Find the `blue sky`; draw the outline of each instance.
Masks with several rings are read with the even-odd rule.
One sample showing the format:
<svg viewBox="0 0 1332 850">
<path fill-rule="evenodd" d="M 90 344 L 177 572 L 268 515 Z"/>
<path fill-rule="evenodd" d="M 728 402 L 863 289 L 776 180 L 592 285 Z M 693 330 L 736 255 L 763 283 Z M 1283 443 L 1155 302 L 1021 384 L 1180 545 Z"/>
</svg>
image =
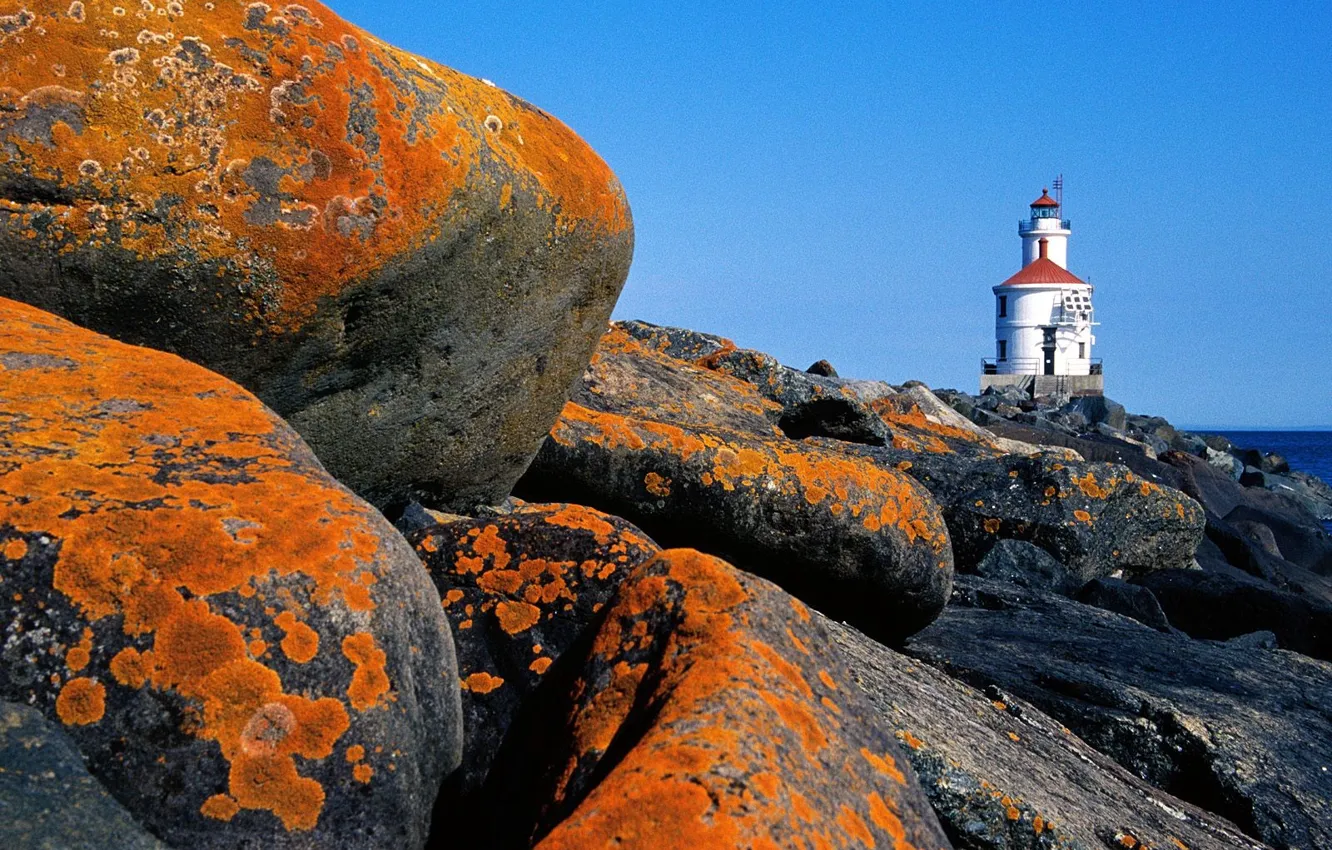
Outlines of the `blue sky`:
<svg viewBox="0 0 1332 850">
<path fill-rule="evenodd" d="M 976 389 L 979 360 L 993 351 L 991 291 L 1020 266 L 1016 220 L 1056 173 L 1065 174 L 1070 269 L 1097 286 L 1098 355 L 1104 358 L 1108 394 L 1134 410 L 1197 426 L 1332 426 L 1332 5 L 1321 3 L 756 3 L 514 2 L 475 4 L 339 0 L 334 10 L 392 43 L 493 82 L 559 116 L 592 144 L 619 174 L 633 207 L 637 238 L 635 262 L 615 315 L 721 333 L 799 367 L 826 357 L 845 375 Z"/>
</svg>

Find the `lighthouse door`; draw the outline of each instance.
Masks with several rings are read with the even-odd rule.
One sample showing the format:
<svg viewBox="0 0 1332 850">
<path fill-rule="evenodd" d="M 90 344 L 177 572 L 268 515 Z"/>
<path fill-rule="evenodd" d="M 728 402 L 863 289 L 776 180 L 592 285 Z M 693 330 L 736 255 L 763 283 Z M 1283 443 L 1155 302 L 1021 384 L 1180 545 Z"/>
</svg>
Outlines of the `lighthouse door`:
<svg viewBox="0 0 1332 850">
<path fill-rule="evenodd" d="M 1055 351 L 1056 347 L 1055 336 L 1056 329 L 1052 327 L 1043 328 L 1044 335 L 1043 346 L 1043 375 L 1055 375 Z"/>
</svg>

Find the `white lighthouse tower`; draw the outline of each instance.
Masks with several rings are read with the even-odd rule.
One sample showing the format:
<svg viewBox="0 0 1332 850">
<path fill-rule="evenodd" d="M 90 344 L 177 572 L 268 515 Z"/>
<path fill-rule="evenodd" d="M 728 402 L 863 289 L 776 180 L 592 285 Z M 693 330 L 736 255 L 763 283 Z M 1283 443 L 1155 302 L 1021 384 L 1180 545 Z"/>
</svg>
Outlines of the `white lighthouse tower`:
<svg viewBox="0 0 1332 850">
<path fill-rule="evenodd" d="M 1036 397 L 1056 395 L 1102 395 L 1104 387 L 1101 363 L 1092 356 L 1095 323 L 1091 297 L 1094 288 L 1067 270 L 1067 240 L 1071 233 L 1070 221 L 1062 217 L 1062 203 L 1044 191 L 1030 206 L 1030 217 L 1019 222 L 1018 231 L 1022 241 L 1022 269 L 992 290 L 995 297 L 996 334 L 995 357 L 983 360 L 981 391 L 989 387 L 1018 386 Z"/>
</svg>

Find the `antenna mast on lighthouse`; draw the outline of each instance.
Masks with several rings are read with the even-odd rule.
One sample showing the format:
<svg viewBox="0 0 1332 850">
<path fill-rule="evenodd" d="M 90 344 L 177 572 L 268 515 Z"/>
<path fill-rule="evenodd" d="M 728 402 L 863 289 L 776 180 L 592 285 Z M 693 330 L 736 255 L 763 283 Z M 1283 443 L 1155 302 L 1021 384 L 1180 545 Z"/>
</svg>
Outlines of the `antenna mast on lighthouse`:
<svg viewBox="0 0 1332 850">
<path fill-rule="evenodd" d="M 1064 216 L 1063 205 L 1063 177 L 1061 172 L 1054 180 L 1052 184 L 1056 194 L 1056 199 L 1059 205 L 1059 214 L 1061 218 Z"/>
</svg>

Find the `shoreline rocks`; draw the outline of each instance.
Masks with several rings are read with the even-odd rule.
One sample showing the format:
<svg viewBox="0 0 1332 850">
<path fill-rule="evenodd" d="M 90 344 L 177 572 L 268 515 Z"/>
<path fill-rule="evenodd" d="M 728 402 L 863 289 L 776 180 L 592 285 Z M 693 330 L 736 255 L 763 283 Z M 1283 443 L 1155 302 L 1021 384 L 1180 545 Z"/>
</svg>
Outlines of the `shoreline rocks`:
<svg viewBox="0 0 1332 850">
<path fill-rule="evenodd" d="M 119 343 L 28 306 L 0 298 L 0 615 L 6 634 L 0 650 L 0 698 L 32 705 L 75 740 L 90 770 L 143 826 L 173 845 L 228 849 L 249 842 L 271 847 L 421 845 L 428 825 L 428 801 L 460 759 L 462 731 L 453 644 L 438 594 L 405 540 L 375 510 L 329 476 L 294 431 L 237 385 L 175 356 Z"/>
<path fill-rule="evenodd" d="M 508 835 L 485 845 L 495 847 L 579 848 L 596 846 L 763 847 L 823 846 L 947 848 L 948 842 L 890 732 L 880 724 L 862 722 L 869 709 L 837 655 L 825 651 L 831 637 L 802 604 L 770 584 L 693 550 L 668 550 L 644 566 L 619 588 L 596 632 L 560 674 L 551 673 L 541 710 L 530 712 L 495 764 L 489 798 Z"/>
<path fill-rule="evenodd" d="M 84 0 L 17 16 L 0 49 L 0 295 L 23 300 L 117 339 L 171 351 L 238 381 L 291 423 L 339 480 L 381 508 L 415 499 L 460 509 L 504 499 L 535 451 L 596 344 L 627 273 L 633 245 L 630 211 L 619 182 L 593 150 L 559 120 L 488 83 L 386 45 L 318 4 L 277 7 L 233 0 L 126 8 L 108 0 Z"/>
<path fill-rule="evenodd" d="M 666 546 L 688 544 L 722 556 L 783 586 L 790 592 L 884 640 L 898 640 L 930 623 L 946 602 L 952 578 L 952 553 L 942 516 L 929 493 L 901 472 L 780 438 L 763 439 L 735 432 L 689 428 L 591 411 L 570 402 L 520 485 L 517 493 L 536 501 L 575 501 L 630 519 Z"/>
</svg>

